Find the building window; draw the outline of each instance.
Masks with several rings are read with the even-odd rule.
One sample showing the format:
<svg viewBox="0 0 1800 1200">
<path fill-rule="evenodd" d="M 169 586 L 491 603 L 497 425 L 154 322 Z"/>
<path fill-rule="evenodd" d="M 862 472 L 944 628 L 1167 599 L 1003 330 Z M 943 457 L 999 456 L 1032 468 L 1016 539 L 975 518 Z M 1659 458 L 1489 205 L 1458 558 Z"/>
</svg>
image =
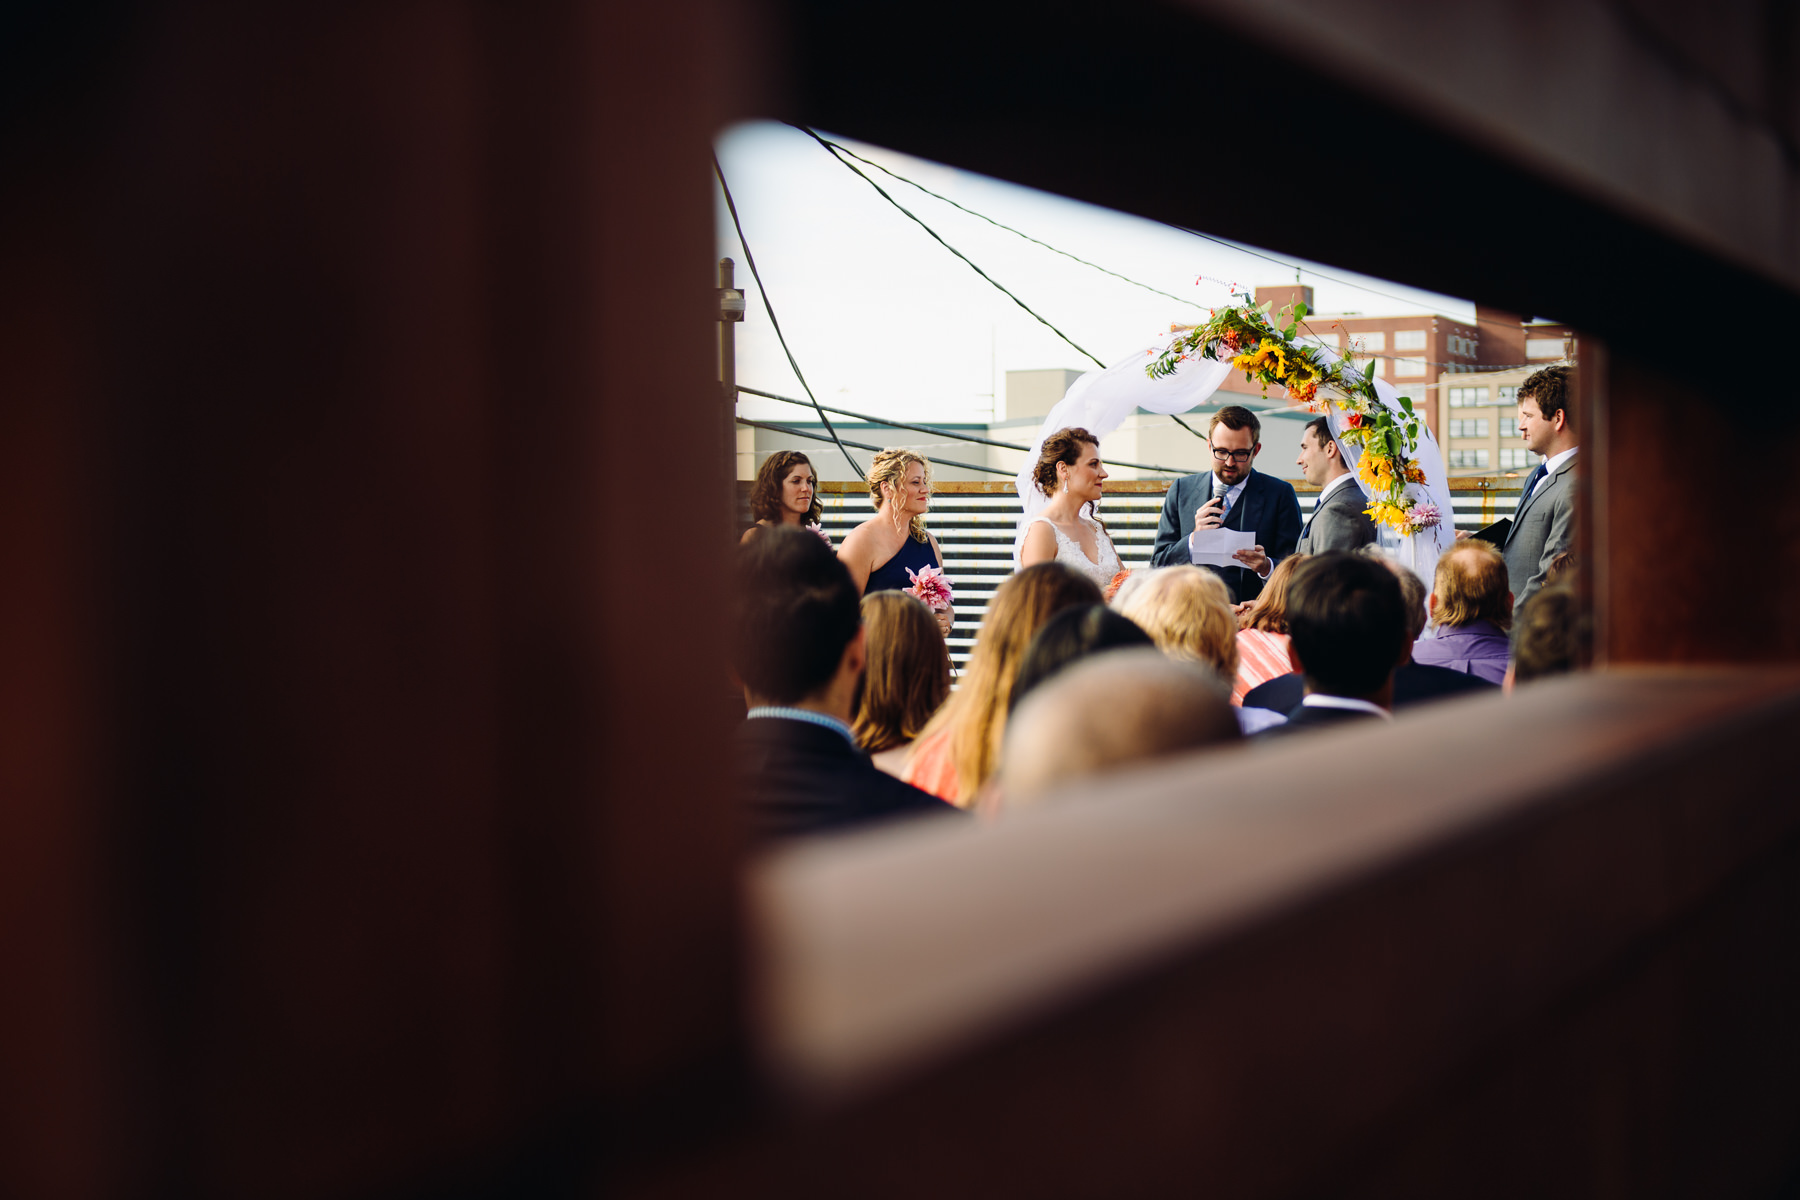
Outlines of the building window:
<svg viewBox="0 0 1800 1200">
<path fill-rule="evenodd" d="M 1426 348 L 1426 332 L 1422 330 L 1405 330 L 1396 332 L 1394 336 L 1394 350 L 1422 350 Z"/>
<path fill-rule="evenodd" d="M 1516 394 L 1518 390 L 1517 384 L 1497 387 L 1498 402 L 1507 405 L 1516 405 Z"/>
<path fill-rule="evenodd" d="M 1449 466 L 1454 469 L 1486 469 L 1489 465 L 1489 450 L 1451 450 L 1449 456 Z"/>
<path fill-rule="evenodd" d="M 1543 461 L 1543 458 L 1522 447 L 1502 448 L 1499 453 L 1499 464 L 1502 469 L 1524 469 Z"/>
<path fill-rule="evenodd" d="M 1367 353 L 1379 353 L 1385 351 L 1386 347 L 1385 332 L 1379 331 L 1353 333 L 1351 336 L 1361 351 Z"/>
<path fill-rule="evenodd" d="M 1397 377 L 1422 376 L 1426 374 L 1426 360 L 1421 357 L 1398 357 L 1393 360 L 1394 375 Z"/>
<path fill-rule="evenodd" d="M 1377 358 L 1373 360 L 1375 365 L 1374 376 L 1383 378 L 1387 377 L 1389 373 L 1386 359 L 1382 358 Z"/>
<path fill-rule="evenodd" d="M 1526 355 L 1528 359 L 1561 359 L 1564 355 L 1564 338 L 1528 338 L 1526 342 Z"/>
<path fill-rule="evenodd" d="M 1449 423 L 1449 436 L 1454 437 L 1487 438 L 1490 433 L 1490 422 L 1488 418 L 1473 418 L 1471 419 L 1452 419 Z"/>
<path fill-rule="evenodd" d="M 1336 333 L 1328 332 L 1324 333 L 1307 334 L 1296 339 L 1301 343 L 1307 345 L 1314 345 L 1335 351 L 1338 349 L 1339 342 Z"/>
<path fill-rule="evenodd" d="M 1478 350 L 1478 339 L 1455 334 L 1447 336 L 1446 343 L 1448 352 L 1453 355 L 1472 358 L 1477 356 Z"/>
<path fill-rule="evenodd" d="M 1449 406 L 1454 407 L 1462 407 L 1485 406 L 1489 404 L 1489 389 L 1485 387 L 1449 387 Z"/>
</svg>

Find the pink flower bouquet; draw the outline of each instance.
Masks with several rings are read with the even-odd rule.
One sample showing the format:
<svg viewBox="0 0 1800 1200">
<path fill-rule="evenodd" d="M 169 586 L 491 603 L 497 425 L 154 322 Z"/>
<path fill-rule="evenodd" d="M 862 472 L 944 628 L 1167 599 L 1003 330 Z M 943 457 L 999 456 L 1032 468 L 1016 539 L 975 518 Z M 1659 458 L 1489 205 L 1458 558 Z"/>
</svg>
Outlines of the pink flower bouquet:
<svg viewBox="0 0 1800 1200">
<path fill-rule="evenodd" d="M 913 582 L 904 592 L 919 599 L 935 612 L 948 609 L 953 601 L 951 588 L 940 567 L 926 566 L 915 572 L 910 568 L 906 568 L 908 576 Z"/>
</svg>

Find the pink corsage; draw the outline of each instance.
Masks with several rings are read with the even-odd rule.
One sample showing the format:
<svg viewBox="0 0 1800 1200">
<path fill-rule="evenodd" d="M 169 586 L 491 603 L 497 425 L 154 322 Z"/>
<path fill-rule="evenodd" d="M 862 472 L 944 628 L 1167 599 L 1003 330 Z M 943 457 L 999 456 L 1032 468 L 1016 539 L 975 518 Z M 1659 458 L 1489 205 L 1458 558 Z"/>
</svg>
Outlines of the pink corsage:
<svg viewBox="0 0 1800 1200">
<path fill-rule="evenodd" d="M 1439 525 L 1442 518 L 1440 510 L 1436 505 L 1425 503 L 1414 505 L 1407 514 L 1407 524 L 1409 532 L 1416 532 Z"/>
<path fill-rule="evenodd" d="M 816 534 L 824 541 L 828 548 L 834 548 L 829 536 L 820 523 L 806 523 L 805 528 Z"/>
<path fill-rule="evenodd" d="M 903 590 L 905 594 L 911 595 L 922 601 L 935 612 L 948 609 L 953 601 L 951 588 L 940 567 L 926 566 L 916 572 L 910 568 L 906 569 L 913 586 Z"/>
</svg>

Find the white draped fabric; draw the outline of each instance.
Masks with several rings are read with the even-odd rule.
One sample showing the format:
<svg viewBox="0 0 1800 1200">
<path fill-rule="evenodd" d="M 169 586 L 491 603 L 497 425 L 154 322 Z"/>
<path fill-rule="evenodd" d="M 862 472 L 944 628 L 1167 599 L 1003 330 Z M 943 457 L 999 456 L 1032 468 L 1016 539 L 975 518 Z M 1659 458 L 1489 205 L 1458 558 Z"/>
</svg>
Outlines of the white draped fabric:
<svg viewBox="0 0 1800 1200">
<path fill-rule="evenodd" d="M 1144 369 L 1180 334 L 1171 334 L 1108 368 L 1082 375 L 1048 414 L 1016 481 L 1023 511 L 1015 533 L 1012 562 L 1017 569 L 1026 529 L 1049 500 L 1030 477 L 1046 436 L 1070 426 L 1084 428 L 1102 440 L 1138 409 L 1157 414 L 1181 414 L 1205 403 L 1233 371 L 1229 363 L 1194 356 L 1178 365 L 1173 375 L 1152 380 Z M 1428 483 L 1408 486 L 1419 501 L 1436 505 L 1442 515 L 1442 524 L 1410 538 L 1398 538 L 1384 530 L 1382 544 L 1430 584 L 1438 555 L 1453 541 L 1452 510 L 1441 453 L 1421 418 L 1417 459 Z M 1360 454 L 1358 447 L 1345 445 L 1339 437 L 1347 414 L 1330 406 L 1329 426 L 1346 460 L 1353 468 Z M 1397 390 L 1385 379 L 1374 380 L 1378 400 L 1402 419 Z M 1415 407 L 1423 413 L 1423 392 L 1414 398 Z M 1329 362 L 1339 357 L 1333 351 L 1325 350 Z M 1359 480 L 1357 485 L 1367 497 L 1367 489 Z"/>
</svg>

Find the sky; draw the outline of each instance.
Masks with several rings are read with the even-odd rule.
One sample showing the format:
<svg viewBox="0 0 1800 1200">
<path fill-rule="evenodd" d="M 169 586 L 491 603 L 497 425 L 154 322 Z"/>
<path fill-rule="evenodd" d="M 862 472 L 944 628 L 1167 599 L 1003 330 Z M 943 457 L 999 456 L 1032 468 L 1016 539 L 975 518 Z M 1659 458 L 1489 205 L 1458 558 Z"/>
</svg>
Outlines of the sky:
<svg viewBox="0 0 1800 1200">
<path fill-rule="evenodd" d="M 1003 403 L 1005 371 L 1044 368 L 1092 369 L 1094 364 L 957 259 L 805 133 L 782 124 L 756 121 L 731 128 L 717 141 L 718 158 L 790 349 L 820 403 L 902 420 L 987 423 Z M 1176 321 L 1191 324 L 1228 298 L 1229 287 L 1293 283 L 1297 267 L 1319 311 L 1391 315 L 1430 311 L 1470 320 L 1473 303 L 1278 254 L 1217 244 L 1167 225 L 820 132 L 957 203 L 1169 295 L 1153 294 L 989 225 L 866 166 L 862 168 L 897 200 L 1081 347 L 1108 364 L 1139 351 Z M 746 318 L 737 328 L 738 383 L 804 399 L 803 392 L 773 332 L 721 192 L 716 203 L 718 254 L 736 261 L 736 284 L 746 292 Z M 802 421 L 810 410 L 748 396 L 739 398 L 738 414 L 755 419 Z"/>
</svg>

